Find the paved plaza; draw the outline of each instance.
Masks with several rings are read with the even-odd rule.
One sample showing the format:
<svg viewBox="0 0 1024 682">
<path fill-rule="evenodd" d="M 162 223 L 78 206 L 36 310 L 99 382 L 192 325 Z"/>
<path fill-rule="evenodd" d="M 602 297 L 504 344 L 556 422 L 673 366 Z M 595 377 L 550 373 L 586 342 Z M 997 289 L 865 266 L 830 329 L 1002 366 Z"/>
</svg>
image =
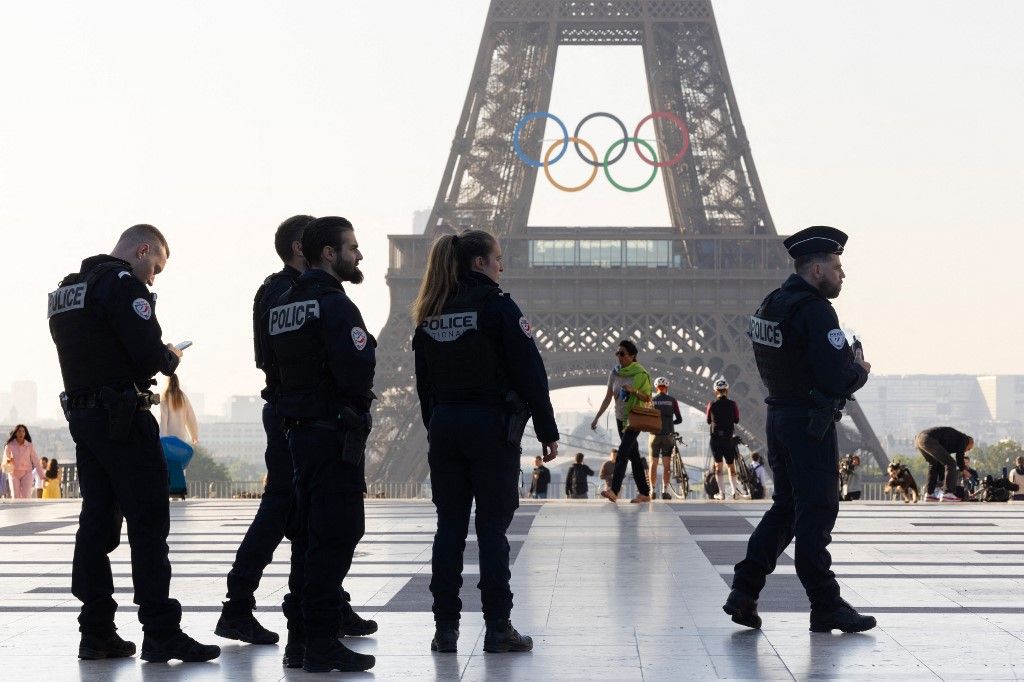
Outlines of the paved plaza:
<svg viewBox="0 0 1024 682">
<path fill-rule="evenodd" d="M 844 596 L 856 607 L 878 617 L 879 627 L 862 635 L 809 634 L 806 600 L 794 573 L 791 547 L 761 597 L 762 632 L 735 627 L 721 611 L 732 569 L 765 505 L 761 503 L 656 503 L 642 506 L 592 501 L 523 503 L 510 530 L 516 628 L 534 637 L 535 650 L 529 654 L 484 655 L 474 537 L 467 551 L 465 605 L 458 655 L 430 654 L 429 549 L 435 522 L 429 502 L 368 501 L 367 531 L 346 584 L 360 613 L 381 623 L 376 637 L 346 641 L 351 647 L 377 656 L 377 666 L 365 678 L 470 680 L 893 679 L 1024 679 L 1024 504 L 907 505 L 890 503 L 843 504 L 831 547 Z M 256 501 L 211 500 L 172 504 L 171 555 L 174 571 L 172 594 L 184 604 L 183 626 L 201 641 L 221 644 L 223 656 L 208 664 L 147 665 L 136 659 L 80 662 L 77 658 L 77 603 L 70 593 L 71 559 L 79 502 L 69 501 L 0 504 L 0 676 L 4 679 L 97 680 L 310 679 L 316 676 L 281 668 L 281 646 L 255 647 L 217 638 L 212 635 L 233 554 L 256 508 Z M 261 622 L 282 634 L 285 623 L 278 607 L 286 586 L 288 543 L 279 550 L 257 594 Z M 125 538 L 112 556 L 121 635 L 142 644 L 132 602 L 128 545 Z"/>
</svg>

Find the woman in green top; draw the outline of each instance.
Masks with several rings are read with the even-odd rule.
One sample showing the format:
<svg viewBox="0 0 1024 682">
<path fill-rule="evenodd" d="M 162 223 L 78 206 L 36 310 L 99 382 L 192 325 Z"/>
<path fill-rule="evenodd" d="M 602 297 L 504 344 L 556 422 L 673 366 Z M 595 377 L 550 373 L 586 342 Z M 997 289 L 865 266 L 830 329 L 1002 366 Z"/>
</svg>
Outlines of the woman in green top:
<svg viewBox="0 0 1024 682">
<path fill-rule="evenodd" d="M 618 432 L 621 439 L 616 459 L 611 489 L 602 491 L 602 495 L 613 502 L 617 501 L 625 473 L 627 461 L 631 464 L 639 495 L 630 502 L 638 503 L 651 501 L 650 490 L 645 468 L 641 459 L 637 441 L 639 432 L 628 430 L 628 417 L 631 409 L 639 404 L 646 404 L 651 399 L 652 385 L 649 373 L 636 360 L 638 349 L 632 341 L 625 339 L 620 341 L 616 355 L 618 365 L 611 373 L 605 398 L 591 425 L 592 430 L 597 428 L 598 421 L 614 398 Z"/>
</svg>

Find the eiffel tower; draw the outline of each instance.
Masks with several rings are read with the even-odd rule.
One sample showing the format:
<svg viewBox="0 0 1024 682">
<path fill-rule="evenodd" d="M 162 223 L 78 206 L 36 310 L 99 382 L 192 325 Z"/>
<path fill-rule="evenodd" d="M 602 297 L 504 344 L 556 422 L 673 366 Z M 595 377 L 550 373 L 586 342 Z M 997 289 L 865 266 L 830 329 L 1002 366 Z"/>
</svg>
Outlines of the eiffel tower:
<svg viewBox="0 0 1024 682">
<path fill-rule="evenodd" d="M 750 313 L 792 270 L 764 198 L 729 76 L 710 0 L 492 0 L 465 102 L 425 235 L 389 236 L 390 317 L 380 335 L 376 384 L 379 396 L 368 469 L 370 482 L 417 483 L 427 476 L 426 439 L 415 392 L 409 304 L 415 296 L 433 238 L 448 231 L 471 227 L 489 230 L 502 242 L 506 267 L 502 283 L 528 315 L 548 370 L 551 389 L 604 384 L 619 338 L 633 338 L 650 373 L 668 377 L 675 398 L 703 410 L 714 378 L 725 377 L 744 417 L 740 429 L 751 447 L 764 450 L 765 397 L 746 332 Z M 526 113 L 547 111 L 559 45 L 637 45 L 642 46 L 652 111 L 673 113 L 689 127 L 689 145 L 680 163 L 660 169 L 673 227 L 588 228 L 527 227 L 537 169 L 518 158 L 512 142 L 517 123 Z M 884 466 L 889 460 L 859 407 L 852 402 L 847 412 L 857 430 L 840 423 L 840 452 L 860 450 Z M 667 118 L 653 119 L 659 160 L 684 148 L 683 131 Z M 522 127 L 520 148 L 531 159 L 542 159 L 543 124 Z"/>
</svg>

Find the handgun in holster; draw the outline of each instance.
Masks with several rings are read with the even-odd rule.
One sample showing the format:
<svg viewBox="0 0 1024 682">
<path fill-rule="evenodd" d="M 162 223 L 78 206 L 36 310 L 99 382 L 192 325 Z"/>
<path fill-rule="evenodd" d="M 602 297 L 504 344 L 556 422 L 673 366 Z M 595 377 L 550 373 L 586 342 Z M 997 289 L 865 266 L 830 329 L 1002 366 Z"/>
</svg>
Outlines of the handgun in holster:
<svg viewBox="0 0 1024 682">
<path fill-rule="evenodd" d="M 67 421 L 70 422 L 70 415 L 71 409 L 70 405 L 71 401 L 70 397 L 67 393 L 62 391 L 59 395 L 59 399 L 62 411 Z"/>
<path fill-rule="evenodd" d="M 339 434 L 342 448 L 342 461 L 353 466 L 359 466 L 364 459 L 367 440 L 372 428 L 372 417 L 369 412 L 359 413 L 346 406 L 341 406 L 338 411 L 340 426 Z"/>
<path fill-rule="evenodd" d="M 527 403 L 523 401 L 516 391 L 510 389 L 505 396 L 506 419 L 507 423 L 506 438 L 508 445 L 518 448 L 521 454 L 521 443 L 526 426 L 531 416 L 531 412 Z"/>
<path fill-rule="evenodd" d="M 841 409 L 845 406 L 845 399 L 837 399 L 828 397 L 816 389 L 812 389 L 809 395 L 813 405 L 808 412 L 808 424 L 805 432 L 816 441 L 822 441 L 832 424 L 841 420 L 842 415 Z"/>
<path fill-rule="evenodd" d="M 108 419 L 108 437 L 115 442 L 124 442 L 128 440 L 133 420 L 138 407 L 138 396 L 134 387 L 128 388 L 118 391 L 108 387 L 104 387 L 99 390 L 97 396 L 100 403 L 107 411 Z"/>
</svg>

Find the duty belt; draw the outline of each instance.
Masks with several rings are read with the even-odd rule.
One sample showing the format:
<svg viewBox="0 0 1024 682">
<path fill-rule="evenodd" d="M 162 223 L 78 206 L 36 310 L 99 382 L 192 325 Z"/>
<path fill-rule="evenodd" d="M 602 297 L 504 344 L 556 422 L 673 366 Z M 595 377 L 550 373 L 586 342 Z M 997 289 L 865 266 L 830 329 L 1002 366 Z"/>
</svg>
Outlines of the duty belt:
<svg viewBox="0 0 1024 682">
<path fill-rule="evenodd" d="M 78 395 L 69 399 L 68 404 L 69 409 L 97 409 L 106 407 L 99 399 L 98 395 L 94 393 L 87 393 Z M 145 392 L 137 394 L 137 408 L 140 410 L 149 410 L 151 406 L 160 404 L 160 395 L 149 392 Z"/>
<path fill-rule="evenodd" d="M 342 425 L 339 420 L 298 418 L 286 418 L 284 421 L 286 428 L 305 427 L 331 431 L 337 431 L 341 429 Z"/>
</svg>

